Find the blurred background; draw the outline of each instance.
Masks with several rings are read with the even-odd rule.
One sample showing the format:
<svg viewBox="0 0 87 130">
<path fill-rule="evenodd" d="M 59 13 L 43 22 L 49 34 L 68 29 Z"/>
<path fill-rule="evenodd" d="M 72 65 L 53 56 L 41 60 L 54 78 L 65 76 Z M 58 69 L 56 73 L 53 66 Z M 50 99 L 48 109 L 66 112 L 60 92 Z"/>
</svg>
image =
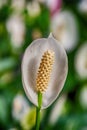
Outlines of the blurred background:
<svg viewBox="0 0 87 130">
<path fill-rule="evenodd" d="M 50 32 L 53 32 L 54 37 L 63 45 L 67 52 L 69 69 L 67 78 L 63 89 L 60 95 L 56 101 L 49 108 L 42 112 L 41 121 L 41 130 L 87 130 L 87 0 L 0 0 L 0 130 L 29 130 L 34 129 L 35 115 L 35 107 L 30 103 L 25 94 L 23 88 L 21 78 L 21 63 L 24 51 L 29 44 L 34 40 L 38 38 L 44 37 L 48 37 Z"/>
</svg>

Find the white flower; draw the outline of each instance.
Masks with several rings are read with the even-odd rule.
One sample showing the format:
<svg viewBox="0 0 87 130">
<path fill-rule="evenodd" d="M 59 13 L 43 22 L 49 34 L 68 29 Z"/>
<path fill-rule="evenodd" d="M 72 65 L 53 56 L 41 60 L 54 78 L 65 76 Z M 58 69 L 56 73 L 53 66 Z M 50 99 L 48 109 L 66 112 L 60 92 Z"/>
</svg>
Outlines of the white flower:
<svg viewBox="0 0 87 130">
<path fill-rule="evenodd" d="M 48 50 L 49 50 L 53 51 L 55 56 L 55 60 L 53 65 L 53 69 L 51 74 L 50 81 L 45 92 L 43 93 L 42 108 L 46 108 L 53 103 L 54 100 L 56 99 L 63 87 L 67 74 L 68 67 L 67 62 L 67 58 L 66 53 L 64 49 L 59 42 L 54 39 L 52 35 L 49 36 L 51 37 L 38 39 L 34 41 L 33 41 L 31 45 L 26 49 L 23 59 L 22 64 L 22 78 L 24 89 L 27 95 L 31 102 L 37 106 L 38 106 L 38 94 L 36 86 L 36 81 L 38 69 L 41 61 L 42 55 Z"/>
<path fill-rule="evenodd" d="M 49 119 L 49 123 L 52 124 L 56 123 L 56 122 L 62 113 L 64 105 L 65 105 L 66 99 L 66 95 L 62 95 L 55 103 L 53 108 Z"/>
<path fill-rule="evenodd" d="M 87 0 L 81 0 L 78 5 L 78 10 L 83 13 L 87 13 Z"/>
<path fill-rule="evenodd" d="M 78 39 L 78 32 L 77 27 L 76 20 L 73 14 L 74 13 L 72 13 L 68 11 L 63 11 L 61 12 L 59 14 L 59 12 L 54 15 L 51 20 L 51 28 L 50 26 L 52 33 L 53 31 L 53 33 L 57 40 L 59 40 L 66 50 L 69 51 L 73 50 L 76 45 L 77 45 Z"/>
<path fill-rule="evenodd" d="M 39 15 L 41 11 L 39 3 L 35 1 L 31 1 L 33 2 L 28 2 L 27 7 L 28 14 L 32 17 L 35 17 Z"/>
<path fill-rule="evenodd" d="M 80 78 L 85 79 L 87 79 L 87 42 L 85 43 L 83 43 L 83 44 L 79 49 L 76 54 L 75 61 L 75 67 L 77 72 L 80 77 Z"/>
<path fill-rule="evenodd" d="M 19 94 L 14 98 L 13 103 L 12 110 L 12 114 L 13 118 L 19 121 L 23 119 L 21 118 L 25 118 L 24 117 L 30 110 L 30 108 L 27 101 L 23 95 Z"/>
<path fill-rule="evenodd" d="M 79 98 L 80 103 L 83 108 L 87 109 L 87 85 L 83 86 L 83 87 L 80 93 Z"/>
<path fill-rule="evenodd" d="M 21 16 L 19 15 L 14 15 L 10 16 L 10 17 L 7 21 L 6 25 L 7 29 L 11 36 L 11 41 L 13 46 L 16 47 L 20 47 L 23 43 L 24 42 L 25 28 L 23 20 Z"/>
</svg>

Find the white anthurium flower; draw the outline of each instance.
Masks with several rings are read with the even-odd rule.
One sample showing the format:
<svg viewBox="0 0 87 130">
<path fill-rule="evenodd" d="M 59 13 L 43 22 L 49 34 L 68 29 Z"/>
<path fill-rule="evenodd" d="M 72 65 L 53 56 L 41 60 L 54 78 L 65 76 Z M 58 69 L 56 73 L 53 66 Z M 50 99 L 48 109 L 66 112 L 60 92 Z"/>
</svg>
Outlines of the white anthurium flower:
<svg viewBox="0 0 87 130">
<path fill-rule="evenodd" d="M 82 13 L 87 13 L 87 0 L 81 0 L 78 5 L 78 10 Z"/>
<path fill-rule="evenodd" d="M 66 95 L 61 95 L 63 96 L 59 96 L 61 97 L 56 101 L 52 110 L 51 113 L 49 120 L 49 122 L 51 125 L 56 123 L 56 122 L 60 116 L 62 114 L 65 103 L 67 98 Z"/>
<path fill-rule="evenodd" d="M 79 49 L 76 54 L 75 59 L 75 67 L 76 71 L 81 79 L 87 79 L 87 42 L 85 43 L 83 43 L 83 44 Z"/>
<path fill-rule="evenodd" d="M 81 105 L 84 109 L 87 109 L 87 85 L 83 86 L 79 96 L 79 100 Z"/>
<path fill-rule="evenodd" d="M 58 96 L 63 87 L 67 75 L 68 65 L 67 60 L 67 56 L 65 51 L 62 45 L 56 40 L 54 38 L 51 33 L 50 36 L 48 38 L 44 38 L 38 39 L 32 42 L 30 46 L 25 51 L 22 63 L 22 76 L 23 86 L 26 93 L 31 102 L 35 105 L 38 106 L 38 91 L 41 91 L 43 98 L 42 97 L 42 102 L 41 109 L 48 108 L 46 107 L 50 106 L 53 102 Z M 38 67 L 42 64 L 41 62 L 47 63 L 45 67 L 49 67 L 51 63 L 50 59 L 53 58 L 53 57 L 50 57 L 48 61 L 44 61 L 46 60 L 46 56 L 45 54 L 48 54 L 47 57 L 49 57 L 49 55 L 53 56 L 54 53 L 54 60 L 53 67 L 53 68 L 51 72 L 49 83 L 48 83 L 48 79 L 50 77 L 47 77 L 49 72 L 51 69 L 51 67 L 49 71 L 49 68 L 45 68 L 46 72 L 47 71 L 47 75 L 45 72 L 45 76 L 44 75 L 44 72 L 38 79 L 37 77 L 37 73 L 39 73 L 39 70 L 40 70 L 40 73 L 44 71 L 42 70 L 41 72 L 40 68 Z M 40 86 L 36 87 L 37 82 L 41 83 Z M 47 83 L 49 84 L 46 86 L 44 88 L 44 84 L 46 85 Z M 40 79 L 42 76 L 44 76 L 44 77 L 43 79 Z M 42 56 L 45 58 L 41 60 Z M 39 79 L 41 80 L 39 82 Z M 44 57 L 43 54 L 45 55 Z M 45 90 L 46 88 L 46 92 Z"/>
<path fill-rule="evenodd" d="M 52 32 L 53 32 L 53 34 L 56 38 L 57 40 L 61 42 L 61 43 L 67 51 L 70 51 L 74 49 L 77 44 L 78 40 L 78 32 L 76 20 L 74 14 L 68 11 L 63 11 L 56 13 L 51 19 L 51 23 L 50 27 Z"/>
<path fill-rule="evenodd" d="M 7 20 L 6 24 L 7 30 L 9 33 L 11 37 L 11 41 L 13 46 L 17 48 L 21 47 L 24 41 L 25 31 L 25 27 L 22 17 L 19 15 L 12 14 L 14 15 L 10 16 L 11 17 Z"/>
<path fill-rule="evenodd" d="M 30 110 L 30 107 L 26 99 L 23 95 L 19 94 L 14 98 L 12 108 L 12 115 L 15 120 L 21 121 L 25 116 L 26 115 L 27 115 Z"/>
</svg>

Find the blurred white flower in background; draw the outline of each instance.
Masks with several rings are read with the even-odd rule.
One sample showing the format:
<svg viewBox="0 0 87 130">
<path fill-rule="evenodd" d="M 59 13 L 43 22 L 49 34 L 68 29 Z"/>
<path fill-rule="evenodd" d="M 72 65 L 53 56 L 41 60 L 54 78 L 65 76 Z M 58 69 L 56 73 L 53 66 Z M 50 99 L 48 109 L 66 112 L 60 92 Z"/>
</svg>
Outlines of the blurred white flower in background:
<svg viewBox="0 0 87 130">
<path fill-rule="evenodd" d="M 84 109 L 87 109 L 87 85 L 86 85 L 82 87 L 79 97 L 79 101 L 81 105 Z"/>
<path fill-rule="evenodd" d="M 13 102 L 12 111 L 12 115 L 14 119 L 19 121 L 23 119 L 26 114 L 30 111 L 30 107 L 27 100 L 26 99 L 23 95 L 19 94 L 14 98 Z"/>
<path fill-rule="evenodd" d="M 56 13 L 51 19 L 51 27 L 50 25 L 51 30 L 56 38 L 58 40 L 59 40 L 66 50 L 69 51 L 73 50 L 77 44 L 78 40 L 78 30 L 76 20 L 74 14 L 68 11 L 63 11 L 59 13 Z"/>
<path fill-rule="evenodd" d="M 87 0 L 81 0 L 78 5 L 78 10 L 82 13 L 87 13 Z"/>
<path fill-rule="evenodd" d="M 19 15 L 14 15 L 16 14 L 12 15 L 11 15 L 9 19 L 7 20 L 6 24 L 7 30 L 9 33 L 11 37 L 11 42 L 13 46 L 13 47 L 17 47 L 17 48 L 22 46 L 22 45 L 24 41 L 25 31 L 25 27 L 22 17 Z"/>
<path fill-rule="evenodd" d="M 76 54 L 75 59 L 75 68 L 77 72 L 80 77 L 80 78 L 85 79 L 87 79 L 87 42 L 85 43 L 83 43 L 83 44 L 79 49 Z"/>
<path fill-rule="evenodd" d="M 24 10 L 26 2 L 25 4 L 25 0 L 12 0 L 11 6 L 17 13 L 22 11 L 23 10 Z"/>
<path fill-rule="evenodd" d="M 6 5 L 8 1 L 6 0 L 0 0 L 0 8 L 1 8 L 5 5 Z"/>
<path fill-rule="evenodd" d="M 12 115 L 15 120 L 19 121 L 20 124 L 23 129 L 24 130 L 30 130 L 35 124 L 36 115 L 36 111 L 35 107 L 30 106 L 28 102 L 25 97 L 21 94 L 20 94 L 16 95 L 16 96 L 13 101 L 12 110 Z M 43 118 L 42 114 L 41 115 Z"/>
<path fill-rule="evenodd" d="M 36 1 L 31 1 L 33 2 L 28 2 L 27 4 L 27 8 L 26 6 L 29 16 L 33 17 L 37 17 L 40 13 L 41 11 L 39 3 Z"/>
<path fill-rule="evenodd" d="M 67 98 L 66 95 L 64 95 L 60 96 L 60 98 L 55 102 L 57 103 L 55 103 L 50 116 L 49 121 L 50 124 L 55 124 L 58 119 L 62 113 L 63 111 L 64 106 Z"/>
</svg>

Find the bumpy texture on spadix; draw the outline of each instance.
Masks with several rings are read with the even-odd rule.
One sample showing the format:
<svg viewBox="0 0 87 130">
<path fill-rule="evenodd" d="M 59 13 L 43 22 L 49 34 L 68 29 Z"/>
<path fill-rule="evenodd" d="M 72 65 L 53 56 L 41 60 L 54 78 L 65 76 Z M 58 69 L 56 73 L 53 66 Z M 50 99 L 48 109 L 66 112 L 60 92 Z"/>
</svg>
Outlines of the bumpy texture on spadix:
<svg viewBox="0 0 87 130">
<path fill-rule="evenodd" d="M 29 99 L 34 105 L 38 106 L 38 90 L 43 93 L 42 94 L 43 98 L 42 99 L 42 104 L 41 109 L 47 108 L 49 106 L 53 103 L 60 93 L 64 85 L 67 74 L 68 69 L 67 56 L 65 51 L 62 45 L 56 40 L 54 38 L 51 33 L 51 35 L 47 38 L 43 38 L 35 40 L 28 46 L 24 54 L 23 60 L 22 63 L 22 80 L 24 89 Z M 43 84 L 45 84 L 44 87 L 44 88 L 39 87 L 42 83 L 40 83 L 40 81 L 38 81 L 38 73 L 41 74 L 42 70 L 42 67 L 40 67 L 43 58 L 42 56 L 47 54 L 44 53 L 49 53 L 49 49 L 51 52 L 51 57 L 53 54 L 52 52 L 54 52 L 54 61 L 52 68 L 51 68 L 52 70 L 50 74 L 46 73 L 46 76 L 44 76 L 43 75 L 44 79 L 42 79 L 42 75 L 40 75 L 41 79 L 41 82 L 44 81 Z M 46 61 L 47 62 L 46 67 L 49 65 L 47 64 L 51 65 Z M 47 80 L 47 86 L 46 84 L 45 78 Z M 47 60 L 50 61 L 50 60 L 51 59 Z M 37 70 L 39 69 L 40 71 Z M 46 87 L 46 92 L 45 90 Z M 48 72 L 50 72 L 49 70 Z M 52 60 L 52 57 L 51 58 Z M 49 69 L 50 71 L 50 68 Z"/>
<path fill-rule="evenodd" d="M 47 50 L 43 55 L 41 61 L 38 71 L 36 81 L 36 85 L 37 91 L 41 92 L 42 93 L 47 89 L 49 81 L 50 81 L 50 78 L 53 66 L 54 60 L 54 52 L 50 50 Z"/>
</svg>

